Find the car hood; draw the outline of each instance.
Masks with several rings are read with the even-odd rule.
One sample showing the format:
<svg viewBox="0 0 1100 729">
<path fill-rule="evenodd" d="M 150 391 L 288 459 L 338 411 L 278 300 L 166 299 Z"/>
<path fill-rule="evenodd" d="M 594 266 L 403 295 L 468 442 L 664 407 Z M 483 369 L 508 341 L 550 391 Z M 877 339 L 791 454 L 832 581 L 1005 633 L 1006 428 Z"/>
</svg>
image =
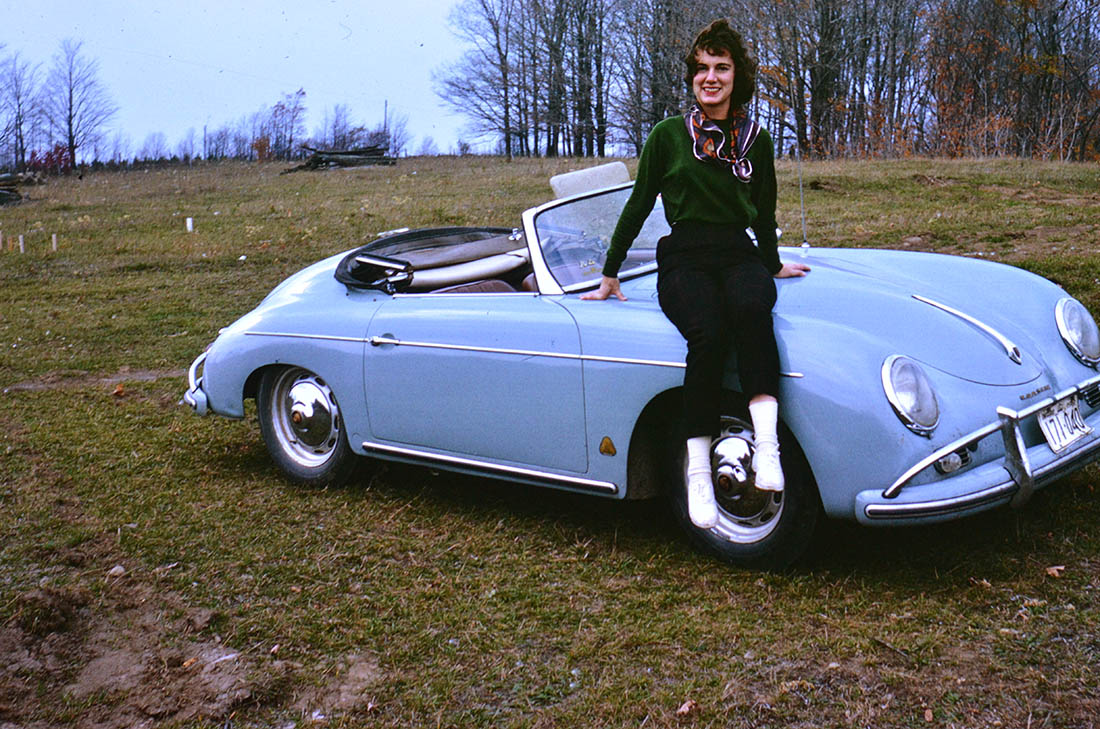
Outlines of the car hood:
<svg viewBox="0 0 1100 729">
<path fill-rule="evenodd" d="M 978 383 L 996 385 L 1020 385 L 1041 376 L 1044 367 L 1036 355 L 1042 350 L 1027 329 L 1032 326 L 1055 327 L 1053 311 L 1060 289 L 1038 277 L 1009 266 L 951 256 L 865 249 L 782 250 L 784 260 L 808 263 L 812 270 L 805 278 L 776 280 L 779 296 L 775 310 L 778 331 L 811 332 L 817 320 L 852 329 L 882 342 L 884 355 L 903 354 L 951 375 Z M 625 282 L 626 296 L 656 303 L 655 276 L 651 275 Z M 1040 303 L 1030 299 L 1038 282 L 1045 292 Z M 1028 301 L 1018 295 L 1026 277 Z M 1019 362 L 1012 360 L 1012 349 L 1018 350 Z"/>
</svg>

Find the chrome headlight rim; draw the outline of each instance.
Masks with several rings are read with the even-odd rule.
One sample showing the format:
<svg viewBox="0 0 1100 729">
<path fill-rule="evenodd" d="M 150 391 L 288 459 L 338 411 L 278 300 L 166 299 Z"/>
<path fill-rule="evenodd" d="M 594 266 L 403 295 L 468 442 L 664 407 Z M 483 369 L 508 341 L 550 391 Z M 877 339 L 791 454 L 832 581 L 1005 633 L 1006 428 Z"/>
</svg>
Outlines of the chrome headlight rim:
<svg viewBox="0 0 1100 729">
<path fill-rule="evenodd" d="M 884 361 L 881 371 L 882 385 L 888 401 L 897 416 L 908 429 L 921 436 L 930 437 L 938 425 L 940 417 L 939 407 L 934 388 L 919 362 L 905 355 L 892 355 Z M 895 381 L 895 366 L 906 366 L 911 367 L 918 380 L 918 388 L 922 383 L 927 389 L 927 393 L 931 400 L 933 418 L 919 419 L 905 403 Z"/>
<path fill-rule="evenodd" d="M 1100 364 L 1100 346 L 1095 354 L 1086 353 L 1079 338 L 1075 336 L 1069 325 L 1069 309 L 1077 309 L 1085 318 L 1086 322 L 1090 323 L 1098 339 L 1100 339 L 1100 330 L 1088 309 L 1079 301 L 1072 297 L 1065 297 L 1059 300 L 1055 308 L 1055 315 L 1058 331 L 1064 343 L 1076 359 L 1087 366 L 1095 368 Z"/>
</svg>

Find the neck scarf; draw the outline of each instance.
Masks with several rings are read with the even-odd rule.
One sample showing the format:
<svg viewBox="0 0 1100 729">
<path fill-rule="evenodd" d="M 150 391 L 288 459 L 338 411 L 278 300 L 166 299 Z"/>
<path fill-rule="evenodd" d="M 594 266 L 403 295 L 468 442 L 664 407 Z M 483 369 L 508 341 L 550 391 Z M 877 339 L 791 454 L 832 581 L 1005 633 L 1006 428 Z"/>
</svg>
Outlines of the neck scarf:
<svg viewBox="0 0 1100 729">
<path fill-rule="evenodd" d="M 685 117 L 686 128 L 693 141 L 693 155 L 701 161 L 729 168 L 739 181 L 747 183 L 751 181 L 753 169 L 751 163 L 746 156 L 760 130 L 759 124 L 748 118 L 743 110 L 737 109 L 731 113 L 731 138 L 728 150 L 725 149 L 725 136 L 718 124 L 708 118 L 696 103 Z"/>
</svg>

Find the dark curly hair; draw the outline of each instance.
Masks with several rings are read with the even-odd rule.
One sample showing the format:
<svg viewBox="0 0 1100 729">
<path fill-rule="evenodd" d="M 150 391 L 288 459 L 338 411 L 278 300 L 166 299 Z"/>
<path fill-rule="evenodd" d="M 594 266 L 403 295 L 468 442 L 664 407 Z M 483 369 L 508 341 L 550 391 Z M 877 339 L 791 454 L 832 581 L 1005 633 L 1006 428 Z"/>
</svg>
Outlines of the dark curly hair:
<svg viewBox="0 0 1100 729">
<path fill-rule="evenodd" d="M 716 55 L 729 54 L 734 62 L 735 72 L 734 86 L 730 99 L 732 108 L 742 107 L 750 101 L 755 91 L 755 82 L 757 67 L 757 62 L 750 54 L 740 33 L 733 29 L 726 19 L 719 19 L 712 22 L 698 34 L 684 59 L 686 67 L 685 81 L 690 89 L 697 69 L 697 57 L 700 50 Z"/>
</svg>

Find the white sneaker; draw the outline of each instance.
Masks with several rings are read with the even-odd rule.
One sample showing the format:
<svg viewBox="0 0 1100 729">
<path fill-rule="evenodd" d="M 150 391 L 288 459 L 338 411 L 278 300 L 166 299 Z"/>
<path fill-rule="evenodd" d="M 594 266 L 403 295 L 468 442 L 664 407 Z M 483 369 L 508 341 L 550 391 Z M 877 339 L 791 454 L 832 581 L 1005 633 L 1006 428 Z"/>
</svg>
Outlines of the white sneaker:
<svg viewBox="0 0 1100 729">
<path fill-rule="evenodd" d="M 711 529 L 717 524 L 718 516 L 717 506 L 714 493 L 714 488 L 710 473 L 708 472 L 689 473 L 687 486 L 688 506 L 689 517 L 694 525 L 703 529 Z"/>
<path fill-rule="evenodd" d="M 776 492 L 783 492 L 785 481 L 781 464 L 778 443 L 764 441 L 756 443 L 756 449 L 753 459 L 753 469 L 755 473 L 755 487 L 760 490 Z"/>
</svg>

